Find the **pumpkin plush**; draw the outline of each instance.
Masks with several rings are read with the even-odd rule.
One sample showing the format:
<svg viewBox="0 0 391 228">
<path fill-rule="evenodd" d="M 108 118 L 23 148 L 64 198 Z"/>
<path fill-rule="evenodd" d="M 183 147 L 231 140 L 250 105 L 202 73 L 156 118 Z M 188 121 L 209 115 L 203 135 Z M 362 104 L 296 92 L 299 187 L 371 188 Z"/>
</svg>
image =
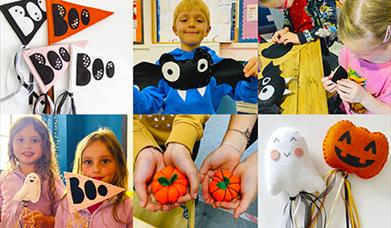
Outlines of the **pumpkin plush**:
<svg viewBox="0 0 391 228">
<path fill-rule="evenodd" d="M 212 180 L 209 184 L 209 191 L 214 199 L 215 200 L 220 202 L 222 201 L 229 202 L 235 199 L 239 199 L 240 189 L 240 179 L 232 174 L 230 171 L 226 170 L 220 170 L 215 173 L 215 174 L 212 179 Z"/>
<path fill-rule="evenodd" d="M 324 139 L 323 146 L 323 153 L 326 163 L 333 168 L 340 169 L 348 173 L 355 173 L 360 177 L 366 179 L 370 178 L 378 174 L 384 166 L 388 158 L 389 148 L 387 138 L 382 133 L 378 132 L 373 133 L 362 127 L 356 127 L 351 121 L 343 120 L 338 122 L 329 129 Z"/>
<path fill-rule="evenodd" d="M 188 185 L 189 183 L 187 177 L 177 169 L 171 166 L 167 166 L 167 167 L 163 169 L 154 175 L 152 185 L 152 191 L 157 201 L 162 204 L 167 204 L 176 202 L 178 198 L 186 194 Z"/>
</svg>

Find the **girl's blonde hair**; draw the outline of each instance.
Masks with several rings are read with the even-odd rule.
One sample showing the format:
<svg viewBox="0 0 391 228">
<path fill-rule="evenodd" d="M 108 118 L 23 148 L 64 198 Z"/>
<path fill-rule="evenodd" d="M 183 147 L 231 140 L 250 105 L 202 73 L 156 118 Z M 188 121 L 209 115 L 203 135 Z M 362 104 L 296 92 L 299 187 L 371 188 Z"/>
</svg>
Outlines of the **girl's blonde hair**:
<svg viewBox="0 0 391 228">
<path fill-rule="evenodd" d="M 180 13 L 188 11 L 190 11 L 195 8 L 198 8 L 205 16 L 207 21 L 207 25 L 210 26 L 210 13 L 208 7 L 204 2 L 203 0 L 182 0 L 176 7 L 173 16 L 173 25 L 175 25 L 175 23 Z"/>
<path fill-rule="evenodd" d="M 386 35 L 388 25 L 391 25 L 391 0 L 345 0 L 339 17 L 338 24 L 338 32 L 339 36 L 342 40 L 360 38 L 371 37 L 370 41 L 372 45 L 379 45 L 383 42 Z"/>
<path fill-rule="evenodd" d="M 81 174 L 82 160 L 82 156 L 85 149 L 93 143 L 98 141 L 103 143 L 114 158 L 116 165 L 116 171 L 115 175 L 111 184 L 127 189 L 128 183 L 127 184 L 128 177 L 128 173 L 125 156 L 120 144 L 115 135 L 110 129 L 105 128 L 101 128 L 91 133 L 84 138 L 78 143 L 75 156 L 73 168 L 73 173 Z M 120 220 L 118 216 L 117 211 L 119 204 L 127 198 L 125 189 L 125 191 L 117 195 L 117 197 L 115 200 L 113 209 L 112 213 L 115 221 L 122 223 L 126 223 Z"/>
<path fill-rule="evenodd" d="M 55 147 L 53 141 L 46 124 L 41 120 L 32 116 L 27 117 L 23 117 L 17 120 L 12 126 L 10 130 L 8 146 L 9 166 L 9 171 L 15 170 L 18 165 L 18 160 L 15 155 L 13 148 L 13 142 L 16 134 L 22 130 L 27 126 L 31 124 L 42 140 L 41 145 L 43 153 L 41 157 L 37 161 L 34 168 L 36 173 L 39 175 L 42 180 L 47 179 L 48 181 L 49 191 L 50 207 L 52 215 L 55 214 L 56 209 L 54 207 L 55 202 L 57 201 L 60 196 L 57 195 L 56 188 L 56 179 L 60 179 L 58 165 L 56 156 Z"/>
</svg>

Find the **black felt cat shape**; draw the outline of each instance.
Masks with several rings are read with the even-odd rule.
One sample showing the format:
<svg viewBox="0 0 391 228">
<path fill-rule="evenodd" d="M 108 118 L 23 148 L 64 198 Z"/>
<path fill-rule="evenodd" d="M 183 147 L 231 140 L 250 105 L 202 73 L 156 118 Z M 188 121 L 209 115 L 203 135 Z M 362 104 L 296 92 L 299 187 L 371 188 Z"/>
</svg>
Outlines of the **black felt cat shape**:
<svg viewBox="0 0 391 228">
<path fill-rule="evenodd" d="M 273 44 L 261 52 L 264 57 L 271 59 L 279 58 L 283 56 L 289 52 L 292 49 L 293 45 L 292 43 L 289 43 L 285 45 L 283 44 L 274 43 L 276 44 Z"/>
<path fill-rule="evenodd" d="M 22 43 L 22 44 L 27 45 L 33 38 L 46 19 L 46 4 L 44 0 L 24 0 L 5 4 L 0 6 L 0 9 L 4 15 L 6 19 Z"/>
<path fill-rule="evenodd" d="M 284 94 L 285 94 L 291 91 L 286 90 L 286 79 L 281 77 L 281 71 L 278 65 L 273 65 L 273 62 L 270 62 L 264 69 L 262 72 L 263 78 L 259 79 L 258 84 L 259 88 L 258 103 L 259 113 L 263 113 L 276 114 L 281 112 L 280 106 L 282 102 Z"/>
<path fill-rule="evenodd" d="M 134 84 L 142 89 L 148 86 L 156 86 L 161 79 L 164 79 L 170 87 L 180 90 L 195 89 L 202 88 L 209 84 L 212 77 L 216 79 L 217 84 L 228 84 L 234 88 L 240 80 L 250 80 L 244 76 L 243 67 L 238 61 L 231 59 L 224 59 L 218 63 L 214 64 L 208 52 L 201 48 L 196 48 L 193 59 L 179 61 L 169 54 L 163 54 L 159 60 L 160 65 L 144 62 L 142 62 L 134 66 Z"/>
</svg>

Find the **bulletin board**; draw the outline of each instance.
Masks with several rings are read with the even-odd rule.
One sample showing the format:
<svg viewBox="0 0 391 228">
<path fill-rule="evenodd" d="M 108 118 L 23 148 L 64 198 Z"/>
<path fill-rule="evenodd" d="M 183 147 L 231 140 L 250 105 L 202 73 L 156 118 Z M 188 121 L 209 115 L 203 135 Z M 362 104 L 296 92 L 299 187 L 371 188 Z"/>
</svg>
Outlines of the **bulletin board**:
<svg viewBox="0 0 391 228">
<path fill-rule="evenodd" d="M 133 43 L 136 44 L 143 44 L 143 1 L 141 0 L 133 0 L 133 35 L 134 39 Z"/>
<path fill-rule="evenodd" d="M 209 34 L 203 41 L 206 42 L 230 42 L 233 38 L 231 34 L 233 25 L 232 20 L 234 16 L 233 11 L 234 13 L 233 7 L 232 0 L 209 0 L 205 2 L 209 9 L 211 16 L 211 30 Z M 177 5 L 181 0 L 153 0 L 153 22 L 154 30 L 152 39 L 154 43 L 168 43 L 179 42 L 179 38 L 176 36 L 172 30 L 173 18 L 173 14 L 174 10 Z"/>
<path fill-rule="evenodd" d="M 252 43 L 257 42 L 258 30 L 258 0 L 243 0 L 239 1 L 239 17 L 238 21 L 239 27 L 238 41 L 241 42 L 250 42 Z"/>
</svg>

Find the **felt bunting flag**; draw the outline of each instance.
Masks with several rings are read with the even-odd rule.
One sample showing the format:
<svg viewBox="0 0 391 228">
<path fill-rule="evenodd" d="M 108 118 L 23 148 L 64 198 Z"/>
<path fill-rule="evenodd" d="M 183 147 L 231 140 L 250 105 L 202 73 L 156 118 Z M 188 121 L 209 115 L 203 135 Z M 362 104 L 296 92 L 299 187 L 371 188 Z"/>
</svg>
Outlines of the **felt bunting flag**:
<svg viewBox="0 0 391 228">
<path fill-rule="evenodd" d="M 81 210 L 101 202 L 114 196 L 124 191 L 125 189 L 114 185 L 81 175 L 67 172 L 63 172 L 66 180 L 67 197 L 70 208 L 71 213 L 75 211 Z"/>
<path fill-rule="evenodd" d="M 71 45 L 71 59 L 70 76 L 70 80 L 69 91 L 74 92 L 101 85 L 104 85 L 126 76 L 130 75 L 131 67 L 103 55 L 90 50 Z"/>
<path fill-rule="evenodd" d="M 24 59 L 38 84 L 39 87 L 42 93 L 46 93 L 54 84 L 58 78 L 67 72 L 70 62 L 71 55 L 70 54 L 70 44 L 58 44 L 54 45 L 36 48 L 31 48 L 24 51 L 23 54 Z M 80 41 L 73 44 L 80 47 L 84 47 L 87 43 L 87 41 Z"/>
<path fill-rule="evenodd" d="M 18 1 L 1 5 L 0 8 L 6 19 L 22 43 L 23 45 L 27 45 L 33 38 L 46 19 L 46 4 L 44 0 L 25 0 L 21 1 Z"/>
<path fill-rule="evenodd" d="M 76 4 L 64 1 L 58 0 L 48 0 L 47 3 L 48 27 L 48 43 L 51 44 L 57 42 L 66 38 L 96 23 L 113 14 L 113 12 L 110 12 L 99 9 Z"/>
</svg>

